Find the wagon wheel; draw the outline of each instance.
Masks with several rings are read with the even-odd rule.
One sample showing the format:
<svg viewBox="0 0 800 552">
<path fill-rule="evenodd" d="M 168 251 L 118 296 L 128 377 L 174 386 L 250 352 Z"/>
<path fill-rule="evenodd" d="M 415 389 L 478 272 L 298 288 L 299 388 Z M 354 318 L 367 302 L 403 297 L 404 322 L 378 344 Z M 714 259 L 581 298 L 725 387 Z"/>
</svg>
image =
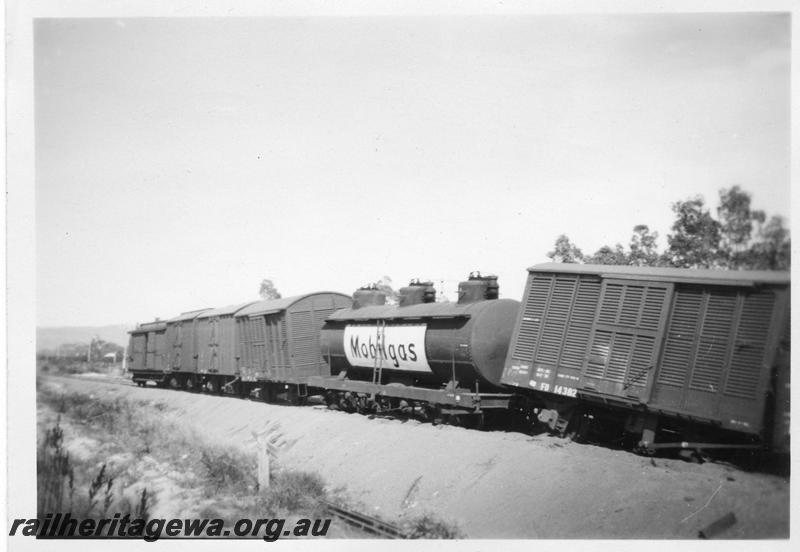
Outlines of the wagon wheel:
<svg viewBox="0 0 800 552">
<path fill-rule="evenodd" d="M 235 397 L 242 398 L 246 398 L 244 393 L 245 387 L 244 382 L 234 380 L 233 382 L 228 382 L 226 385 L 226 391 L 230 394 Z"/>
<path fill-rule="evenodd" d="M 678 456 L 684 460 L 696 464 L 701 464 L 711 460 L 709 457 L 704 455 L 701 449 L 683 449 L 678 451 Z"/>
<path fill-rule="evenodd" d="M 380 397 L 376 397 L 372 398 L 366 398 L 364 411 L 369 414 L 369 418 L 373 419 L 377 417 L 385 410 L 384 406 Z"/>
<path fill-rule="evenodd" d="M 356 411 L 361 414 L 367 413 L 367 402 L 365 397 L 358 395 L 354 399 L 354 406 Z"/>
<path fill-rule="evenodd" d="M 511 401 L 509 411 L 510 425 L 513 430 L 528 434 L 532 434 L 537 423 L 537 405 L 532 400 L 527 397 L 517 397 Z"/>
<path fill-rule="evenodd" d="M 484 429 L 486 420 L 485 413 L 483 412 L 478 412 L 469 416 L 469 427 L 472 429 L 480 430 Z"/>
<path fill-rule="evenodd" d="M 387 397 L 377 397 L 375 401 L 375 412 L 379 414 L 383 412 L 392 410 L 392 405 L 390 399 Z"/>
<path fill-rule="evenodd" d="M 349 392 L 340 397 L 339 404 L 340 410 L 350 413 L 357 412 L 357 403 Z"/>
<path fill-rule="evenodd" d="M 570 441 L 577 443 L 581 443 L 585 442 L 586 424 L 584 420 L 579 420 L 575 423 L 574 427 L 570 427 L 568 431 L 565 432 L 564 437 Z"/>
<path fill-rule="evenodd" d="M 443 423 L 443 416 L 440 408 L 434 405 L 426 405 L 423 410 L 425 420 L 430 422 L 433 425 L 437 425 Z"/>
<path fill-rule="evenodd" d="M 192 392 L 196 390 L 196 384 L 195 379 L 193 375 L 189 375 L 185 380 L 185 386 L 186 390 Z"/>
<path fill-rule="evenodd" d="M 179 379 L 177 375 L 172 375 L 169 380 L 169 387 L 172 389 L 176 390 L 180 388 L 181 387 Z"/>
<path fill-rule="evenodd" d="M 649 446 L 645 445 L 640 441 L 634 448 L 634 453 L 644 456 L 654 456 L 656 451 L 655 449 Z"/>
<path fill-rule="evenodd" d="M 267 403 L 271 402 L 271 398 L 270 389 L 268 385 L 264 384 L 259 389 L 259 398 L 263 401 Z"/>
<path fill-rule="evenodd" d="M 324 401 L 326 405 L 329 409 L 336 409 L 338 400 L 337 402 L 336 391 L 329 390 L 324 393 Z"/>
<path fill-rule="evenodd" d="M 296 393 L 292 395 L 292 404 L 298 406 L 303 406 L 307 404 L 307 396 L 300 396 L 300 395 Z"/>
<path fill-rule="evenodd" d="M 380 405 L 379 401 L 373 398 L 366 398 L 365 401 L 365 411 L 366 411 L 374 415 L 380 413 L 382 410 L 381 403 Z"/>
</svg>

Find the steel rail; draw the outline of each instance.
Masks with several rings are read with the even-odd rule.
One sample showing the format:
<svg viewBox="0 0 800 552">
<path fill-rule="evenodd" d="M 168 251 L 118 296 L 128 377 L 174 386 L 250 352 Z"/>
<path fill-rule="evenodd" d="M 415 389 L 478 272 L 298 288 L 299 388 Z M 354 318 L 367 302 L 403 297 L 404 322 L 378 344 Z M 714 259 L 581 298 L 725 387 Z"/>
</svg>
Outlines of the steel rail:
<svg viewBox="0 0 800 552">
<path fill-rule="evenodd" d="M 375 517 L 352 510 L 323 500 L 322 502 L 330 514 L 334 515 L 350 525 L 370 533 L 388 538 L 397 539 L 406 539 L 407 535 L 401 528 L 395 525 L 381 520 Z"/>
</svg>

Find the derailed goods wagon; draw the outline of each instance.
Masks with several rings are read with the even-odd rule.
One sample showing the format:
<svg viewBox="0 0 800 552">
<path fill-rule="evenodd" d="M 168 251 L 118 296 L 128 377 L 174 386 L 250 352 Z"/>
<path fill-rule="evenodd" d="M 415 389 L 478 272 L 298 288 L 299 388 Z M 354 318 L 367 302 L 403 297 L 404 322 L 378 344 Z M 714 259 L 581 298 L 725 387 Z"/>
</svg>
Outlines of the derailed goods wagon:
<svg viewBox="0 0 800 552">
<path fill-rule="evenodd" d="M 133 381 L 142 386 L 148 381 L 163 382 L 165 375 L 165 368 L 168 356 L 165 337 L 166 323 L 157 319 L 153 322 L 139 324 L 134 330 L 130 331 L 129 350 L 128 360 L 129 364 L 129 370 L 132 374 Z"/>
<path fill-rule="evenodd" d="M 669 447 L 693 448 L 686 438 L 738 441 L 717 446 L 769 445 L 778 450 L 788 444 L 788 427 L 784 422 L 788 414 L 790 274 L 777 272 L 700 270 L 549 263 L 530 268 L 525 294 L 501 380 L 503 384 L 517 387 L 526 400 L 517 406 L 530 417 L 562 433 L 570 426 L 584 426 L 606 407 L 625 414 L 627 432 L 639 436 L 639 447 L 646 452 Z"/>
<path fill-rule="evenodd" d="M 196 321 L 197 316 L 212 309 L 201 309 L 193 311 L 186 312 L 166 322 L 165 340 L 169 356 L 166 368 L 166 380 L 170 387 L 178 389 L 184 387 L 191 390 L 197 385 L 196 376 L 198 363 Z"/>
<path fill-rule="evenodd" d="M 334 312 L 351 306 L 352 300 L 348 295 L 332 292 L 317 292 L 292 297 L 258 302 L 240 310 L 235 315 L 239 344 L 240 393 L 247 393 L 270 400 L 282 393 L 287 393 L 289 400 L 297 400 L 307 396 L 307 381 L 310 376 L 321 375 L 330 375 L 330 370 L 320 351 L 319 339 L 320 329 L 327 318 Z"/>
</svg>

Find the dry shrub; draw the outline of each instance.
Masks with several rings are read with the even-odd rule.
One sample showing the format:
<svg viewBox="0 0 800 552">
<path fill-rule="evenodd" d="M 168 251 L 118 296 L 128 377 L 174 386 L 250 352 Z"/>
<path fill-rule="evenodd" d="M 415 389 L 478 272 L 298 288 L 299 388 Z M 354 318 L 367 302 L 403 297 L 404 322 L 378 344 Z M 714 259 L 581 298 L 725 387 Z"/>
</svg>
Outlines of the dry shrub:
<svg viewBox="0 0 800 552">
<path fill-rule="evenodd" d="M 44 440 L 38 451 L 37 458 L 38 516 L 43 519 L 46 513 L 62 511 L 71 506 L 74 493 L 74 469 L 70 461 L 69 454 L 64 447 L 64 436 L 59 417 L 54 427 L 46 431 Z"/>
<path fill-rule="evenodd" d="M 325 486 L 320 476 L 314 473 L 295 471 L 279 471 L 273 474 L 270 487 L 266 492 L 263 506 L 270 512 L 278 512 L 283 511 L 303 513 L 305 515 L 313 515 L 321 510 L 320 502 L 326 497 Z"/>
<path fill-rule="evenodd" d="M 253 458 L 232 452 L 221 447 L 208 445 L 200 449 L 200 462 L 205 472 L 206 480 L 211 483 L 214 492 L 218 492 L 222 489 L 244 492 L 251 490 L 256 486 L 256 467 Z"/>
</svg>

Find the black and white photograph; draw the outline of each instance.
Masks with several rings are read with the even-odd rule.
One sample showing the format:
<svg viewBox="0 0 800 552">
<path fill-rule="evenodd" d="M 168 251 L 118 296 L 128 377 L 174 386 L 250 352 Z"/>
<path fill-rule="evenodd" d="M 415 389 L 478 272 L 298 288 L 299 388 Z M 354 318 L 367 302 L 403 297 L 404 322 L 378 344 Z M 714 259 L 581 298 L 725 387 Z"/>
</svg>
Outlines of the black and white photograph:
<svg viewBox="0 0 800 552">
<path fill-rule="evenodd" d="M 792 3 L 522 2 L 356 2 L 155 1 L 71 2 L 11 0 L 5 5 L 6 117 L 6 535 L 8 550 L 129 546 L 373 548 L 386 540 L 443 540 L 454 549 L 697 547 L 708 539 L 788 551 L 791 540 L 791 257 Z"/>
</svg>

